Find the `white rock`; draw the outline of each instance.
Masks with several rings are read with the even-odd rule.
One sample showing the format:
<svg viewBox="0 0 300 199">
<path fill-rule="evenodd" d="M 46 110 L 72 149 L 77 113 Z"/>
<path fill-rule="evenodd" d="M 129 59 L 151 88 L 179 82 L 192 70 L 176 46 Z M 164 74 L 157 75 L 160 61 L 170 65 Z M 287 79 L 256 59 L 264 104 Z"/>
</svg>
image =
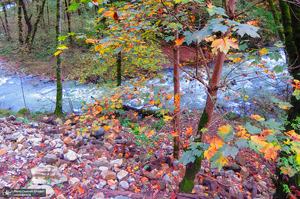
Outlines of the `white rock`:
<svg viewBox="0 0 300 199">
<path fill-rule="evenodd" d="M 17 143 L 20 144 L 21 144 L 25 141 L 26 137 L 23 135 L 22 135 L 17 139 Z"/>
<path fill-rule="evenodd" d="M 110 162 L 110 166 L 111 166 L 114 167 L 112 166 L 121 167 L 122 166 L 123 160 L 124 159 L 117 159 L 115 160 L 111 160 Z"/>
<path fill-rule="evenodd" d="M 46 189 L 46 197 L 42 197 L 44 198 L 48 198 L 46 199 L 50 198 L 48 199 L 52 198 L 55 193 L 53 189 L 48 185 L 31 185 L 26 189 Z"/>
<path fill-rule="evenodd" d="M 126 176 L 127 178 L 128 172 L 124 170 L 120 170 L 122 171 L 118 172 L 117 177 L 119 181 L 123 180 Z"/>
<path fill-rule="evenodd" d="M 77 178 L 75 177 L 71 177 L 73 178 L 70 178 L 68 182 L 69 182 L 69 184 L 73 186 L 74 185 L 78 182 L 79 182 L 81 181 Z"/>
<path fill-rule="evenodd" d="M 119 184 L 120 187 L 126 190 L 130 189 L 129 188 L 129 186 L 128 182 L 124 181 L 121 181 Z"/>
<path fill-rule="evenodd" d="M 102 166 L 100 166 L 99 169 L 101 171 L 107 171 L 108 169 L 108 167 Z"/>
<path fill-rule="evenodd" d="M 78 154 L 75 152 L 71 150 L 67 150 L 69 151 L 65 154 L 64 155 L 64 159 L 65 159 L 69 161 L 73 161 L 77 159 L 78 158 Z"/>
</svg>

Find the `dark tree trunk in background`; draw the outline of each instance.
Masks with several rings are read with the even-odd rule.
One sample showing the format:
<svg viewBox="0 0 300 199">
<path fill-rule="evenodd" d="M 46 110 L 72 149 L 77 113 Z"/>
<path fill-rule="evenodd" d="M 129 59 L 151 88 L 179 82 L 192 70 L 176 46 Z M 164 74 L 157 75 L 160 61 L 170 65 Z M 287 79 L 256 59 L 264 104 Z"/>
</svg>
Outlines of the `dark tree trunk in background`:
<svg viewBox="0 0 300 199">
<path fill-rule="evenodd" d="M 27 11 L 25 4 L 23 0 L 19 0 L 20 4 L 22 7 L 25 21 L 27 28 L 27 36 L 25 42 L 28 46 L 30 49 L 30 43 L 29 43 L 32 30 L 32 25 L 29 17 Z"/>
<path fill-rule="evenodd" d="M 19 44 L 22 45 L 23 43 L 23 34 L 22 19 L 22 7 L 20 3 L 20 0 L 18 0 L 17 4 L 18 8 L 18 28 Z"/>
<path fill-rule="evenodd" d="M 6 30 L 5 25 L 1 16 L 0 17 L 0 18 L 3 28 L 5 35 L 7 35 L 7 31 Z"/>
<path fill-rule="evenodd" d="M 41 18 L 42 18 L 44 10 L 44 5 L 45 7 L 46 0 L 43 0 L 42 2 L 42 6 L 41 4 L 40 9 L 35 23 L 33 28 L 33 32 L 30 40 L 31 46 L 34 40 L 37 29 L 39 23 Z"/>
<path fill-rule="evenodd" d="M 67 10 L 70 4 L 70 0 L 65 0 L 65 9 L 67 16 L 68 29 L 68 33 L 71 33 L 71 13 L 68 11 Z M 75 46 L 73 44 L 73 38 L 70 34 L 69 36 L 69 39 L 71 47 Z"/>
<path fill-rule="evenodd" d="M 117 86 L 121 86 L 121 59 L 122 61 L 121 51 L 120 51 L 117 56 Z"/>
<path fill-rule="evenodd" d="M 281 26 L 278 16 L 277 11 L 275 7 L 274 2 L 273 0 L 268 0 L 269 6 L 270 6 L 274 21 L 277 28 L 277 30 L 279 37 L 283 42 L 284 40 L 284 34 L 281 28 Z"/>
<path fill-rule="evenodd" d="M 56 107 L 54 113 L 57 115 L 62 115 L 62 84 L 61 71 L 62 67 L 61 54 L 60 54 L 56 56 L 57 63 L 56 68 L 57 87 L 56 103 Z M 61 40 L 60 42 L 58 38 L 61 36 L 61 0 L 57 0 L 57 4 L 56 19 L 56 38 L 57 46 L 61 45 Z"/>
<path fill-rule="evenodd" d="M 7 40 L 10 41 L 11 39 L 9 28 L 8 23 L 6 10 L 5 6 L 5 2 L 3 0 L 2 5 L 2 7 L 4 14 L 5 25 L 6 27 Z"/>
</svg>

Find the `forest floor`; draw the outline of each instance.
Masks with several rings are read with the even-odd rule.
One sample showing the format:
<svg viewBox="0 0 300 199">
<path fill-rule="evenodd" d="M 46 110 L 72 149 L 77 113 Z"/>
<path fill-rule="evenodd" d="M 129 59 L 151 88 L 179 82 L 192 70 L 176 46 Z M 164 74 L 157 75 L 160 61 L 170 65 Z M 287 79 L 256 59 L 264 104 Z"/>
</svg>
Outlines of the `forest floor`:
<svg viewBox="0 0 300 199">
<path fill-rule="evenodd" d="M 36 121 L 26 122 L 15 120 L 14 116 L 0 118 L 0 188 L 43 188 L 47 189 L 48 198 L 153 198 L 271 198 L 275 190 L 271 179 L 276 163 L 266 160 L 249 149 L 241 149 L 235 160 L 231 159 L 229 165 L 223 167 L 220 171 L 210 167 L 209 163 L 205 158 L 195 181 L 195 187 L 192 194 L 178 194 L 178 184 L 184 175 L 185 167 L 172 158 L 172 141 L 168 136 L 173 130 L 170 124 L 164 125 L 161 130 L 154 133 L 160 137 L 157 141 L 139 140 L 139 133 L 135 133 L 132 127 L 114 120 L 106 122 L 115 122 L 115 128 L 107 130 L 102 128 L 98 131 L 99 135 L 97 139 L 89 134 L 92 132 L 79 133 L 84 124 L 89 130 L 94 121 L 88 123 L 82 123 L 73 115 L 68 116 L 62 120 L 51 115 L 45 115 Z M 198 120 L 200 113 L 196 112 L 191 114 L 183 114 L 181 122 L 183 132 L 188 126 L 197 129 Z M 219 115 L 215 115 L 214 121 L 207 134 L 211 137 L 216 136 L 220 125 L 238 123 L 239 121 L 228 121 Z M 128 113 L 121 117 L 137 122 L 139 126 L 155 125 L 161 121 L 157 118 L 151 117 L 140 120 Z M 19 63 L 6 62 L 6 68 L 18 74 Z M 4 63 L 6 61 L 0 58 L 0 62 Z M 187 51 L 188 56 L 194 56 Z"/>
</svg>

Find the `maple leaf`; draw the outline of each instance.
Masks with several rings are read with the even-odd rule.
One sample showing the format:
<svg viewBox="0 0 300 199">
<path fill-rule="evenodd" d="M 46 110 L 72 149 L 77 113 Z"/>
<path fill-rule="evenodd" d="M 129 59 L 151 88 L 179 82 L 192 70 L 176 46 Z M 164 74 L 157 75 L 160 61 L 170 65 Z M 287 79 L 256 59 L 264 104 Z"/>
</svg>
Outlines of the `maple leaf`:
<svg viewBox="0 0 300 199">
<path fill-rule="evenodd" d="M 264 153 L 264 156 L 266 160 L 273 159 L 271 160 L 275 160 L 278 154 L 278 151 L 282 148 L 279 146 L 275 146 L 271 143 L 268 143 L 264 148 L 259 151 L 260 152 Z"/>
<path fill-rule="evenodd" d="M 148 131 L 144 134 L 147 136 L 150 136 L 154 134 L 154 130 L 150 130 L 152 131 Z"/>
<path fill-rule="evenodd" d="M 265 48 L 264 48 L 259 51 L 261 55 L 266 55 L 267 54 L 269 50 Z"/>
<path fill-rule="evenodd" d="M 212 161 L 211 166 L 212 167 L 216 167 L 220 170 L 221 170 L 223 166 L 229 163 L 227 158 L 225 158 L 223 157 L 223 153 L 221 152 L 216 152 L 216 153 L 210 160 Z"/>
<path fill-rule="evenodd" d="M 150 105 L 154 105 L 154 99 L 151 99 L 149 102 Z"/>
<path fill-rule="evenodd" d="M 171 135 L 174 137 L 178 137 L 178 132 L 171 132 Z"/>
<path fill-rule="evenodd" d="M 264 121 L 265 119 L 258 115 L 251 115 L 251 118 L 256 120 L 259 121 Z"/>
<path fill-rule="evenodd" d="M 183 37 L 174 41 L 175 43 L 175 47 L 178 46 L 182 45 L 183 41 L 185 38 L 186 37 Z"/>
<path fill-rule="evenodd" d="M 208 149 L 209 150 L 204 151 L 204 157 L 209 160 L 210 158 L 214 156 L 217 151 L 217 149 L 215 145 L 211 144 Z"/>
<path fill-rule="evenodd" d="M 299 142 L 300 142 L 300 135 L 298 134 L 293 130 L 283 133 L 288 136 L 293 140 Z"/>
<path fill-rule="evenodd" d="M 238 45 L 237 44 L 234 39 L 228 39 L 228 37 L 224 37 L 226 38 L 217 39 L 212 43 L 212 47 L 213 47 L 212 51 L 215 55 L 219 49 L 221 53 L 222 52 L 226 54 L 227 54 L 228 50 L 229 52 L 230 47 L 237 49 L 239 49 Z"/>
<path fill-rule="evenodd" d="M 189 136 L 193 135 L 193 129 L 190 125 L 190 127 L 187 127 L 187 132 L 186 130 L 185 135 Z"/>
<path fill-rule="evenodd" d="M 227 126 L 224 125 L 220 127 L 219 128 L 218 135 L 222 137 L 222 138 L 227 135 L 229 134 L 230 130 L 230 125 L 225 125 Z"/>
</svg>

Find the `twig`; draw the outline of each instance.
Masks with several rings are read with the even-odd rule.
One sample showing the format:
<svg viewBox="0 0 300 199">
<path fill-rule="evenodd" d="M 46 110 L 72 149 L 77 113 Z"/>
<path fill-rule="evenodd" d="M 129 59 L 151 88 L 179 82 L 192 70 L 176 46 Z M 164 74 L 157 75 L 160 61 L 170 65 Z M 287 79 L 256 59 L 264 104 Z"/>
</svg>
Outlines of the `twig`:
<svg viewBox="0 0 300 199">
<path fill-rule="evenodd" d="M 241 12 L 235 15 L 235 17 L 236 17 L 244 13 L 248 10 L 255 6 L 255 5 L 264 1 L 265 0 L 258 0 L 254 2 L 253 3 L 249 8 L 248 6 Z"/>
<path fill-rule="evenodd" d="M 25 99 L 24 91 L 23 87 L 22 78 L 20 74 L 20 78 L 22 93 L 24 105 L 26 110 L 28 110 L 27 107 Z"/>
</svg>

